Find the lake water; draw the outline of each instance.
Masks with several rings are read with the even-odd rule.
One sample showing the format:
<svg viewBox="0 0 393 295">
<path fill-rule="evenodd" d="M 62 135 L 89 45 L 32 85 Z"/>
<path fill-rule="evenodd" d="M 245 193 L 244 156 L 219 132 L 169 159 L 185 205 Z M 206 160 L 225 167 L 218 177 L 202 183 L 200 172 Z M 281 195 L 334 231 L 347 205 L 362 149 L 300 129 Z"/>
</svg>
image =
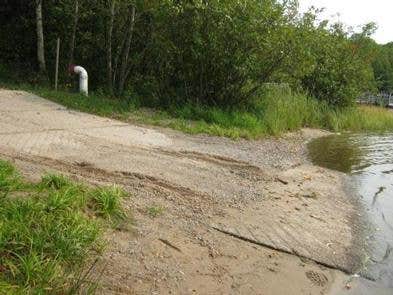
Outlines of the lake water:
<svg viewBox="0 0 393 295">
<path fill-rule="evenodd" d="M 365 242 L 369 247 L 368 259 L 363 273 L 374 278 L 379 285 L 389 288 L 393 288 L 393 134 L 348 134 L 327 136 L 313 141 L 309 144 L 309 155 L 314 164 L 350 174 L 356 191 L 354 195 L 358 196 L 365 208 L 369 229 L 366 234 Z"/>
</svg>

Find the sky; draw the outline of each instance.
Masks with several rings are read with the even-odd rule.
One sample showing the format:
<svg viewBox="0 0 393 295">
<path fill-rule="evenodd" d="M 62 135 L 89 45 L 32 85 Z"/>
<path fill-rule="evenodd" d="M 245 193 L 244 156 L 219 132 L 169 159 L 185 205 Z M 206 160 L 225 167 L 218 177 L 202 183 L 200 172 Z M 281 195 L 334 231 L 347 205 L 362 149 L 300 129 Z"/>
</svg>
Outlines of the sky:
<svg viewBox="0 0 393 295">
<path fill-rule="evenodd" d="M 393 41 L 393 0 L 299 0 L 300 4 L 300 9 L 302 12 L 307 11 L 309 7 L 313 6 L 326 9 L 323 14 L 324 19 L 328 19 L 339 20 L 345 24 L 356 29 L 357 26 L 371 22 L 375 22 L 378 26 L 378 30 L 373 37 L 378 43 L 384 44 Z"/>
</svg>

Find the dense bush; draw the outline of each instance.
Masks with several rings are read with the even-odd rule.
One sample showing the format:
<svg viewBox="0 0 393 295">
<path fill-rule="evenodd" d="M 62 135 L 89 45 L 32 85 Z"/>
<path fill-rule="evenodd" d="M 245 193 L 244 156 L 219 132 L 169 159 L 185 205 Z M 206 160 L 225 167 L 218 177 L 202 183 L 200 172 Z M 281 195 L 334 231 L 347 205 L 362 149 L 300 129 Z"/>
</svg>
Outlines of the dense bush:
<svg viewBox="0 0 393 295">
<path fill-rule="evenodd" d="M 361 41 L 369 37 L 365 36 L 351 39 L 341 25 L 338 24 L 330 29 L 321 26 L 313 32 L 314 36 L 312 44 L 312 51 L 315 59 L 315 63 L 311 72 L 302 78 L 303 87 L 314 97 L 320 100 L 324 100 L 331 105 L 343 107 L 349 106 L 354 103 L 354 99 L 367 90 L 371 91 L 374 90 L 374 78 L 370 60 L 366 56 L 373 51 L 367 49 Z"/>
</svg>

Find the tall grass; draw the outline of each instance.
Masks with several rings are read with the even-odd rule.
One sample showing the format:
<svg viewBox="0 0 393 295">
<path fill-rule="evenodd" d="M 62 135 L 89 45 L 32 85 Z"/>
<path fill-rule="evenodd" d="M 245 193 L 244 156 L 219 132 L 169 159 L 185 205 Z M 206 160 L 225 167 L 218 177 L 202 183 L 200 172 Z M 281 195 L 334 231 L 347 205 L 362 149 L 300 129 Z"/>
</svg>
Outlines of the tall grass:
<svg viewBox="0 0 393 295">
<path fill-rule="evenodd" d="M 6 162 L 0 160 L 0 197 L 5 197 L 10 191 L 14 191 L 22 187 L 22 184 L 20 180 L 20 176 L 17 172 L 14 166 L 13 167 L 10 163 Z"/>
<path fill-rule="evenodd" d="M 379 107 L 365 106 L 359 106 L 361 107 L 347 109 L 340 111 L 331 111 L 327 117 L 327 121 L 329 129 L 336 131 L 340 131 L 347 130 L 358 132 L 364 132 L 368 131 L 375 132 L 384 132 L 393 131 L 393 110 L 390 110 Z"/>
<path fill-rule="evenodd" d="M 27 90 L 71 108 L 91 113 L 131 122 L 168 127 L 192 134 L 202 133 L 233 138 L 244 138 L 253 139 L 271 135 L 276 136 L 289 131 L 294 131 L 304 127 L 319 128 L 335 131 L 393 131 L 393 112 L 384 108 L 374 107 L 351 107 L 343 109 L 335 109 L 322 102 L 316 100 L 301 93 L 293 93 L 289 88 L 273 87 L 266 87 L 254 104 L 246 108 L 237 110 L 225 110 L 218 108 L 195 105 L 177 105 L 163 109 L 158 106 L 154 109 L 142 108 L 143 102 L 135 96 L 128 99 L 120 99 L 110 98 L 102 94 L 93 93 L 87 98 L 78 94 L 72 94 L 62 91 L 56 92 L 46 88 L 35 88 L 19 85 L 14 88 Z"/>
<path fill-rule="evenodd" d="M 121 206 L 121 200 L 125 194 L 123 190 L 116 186 L 111 186 L 109 187 L 105 187 L 99 188 L 91 192 L 91 199 L 93 203 L 95 211 L 102 216 L 109 219 L 115 219 L 122 220 L 125 216 Z"/>
<path fill-rule="evenodd" d="M 119 188 L 108 190 L 104 188 L 92 189 L 84 185 L 75 183 L 63 176 L 57 175 L 47 175 L 43 177 L 41 182 L 37 184 L 26 184 L 11 164 L 0 160 L 0 192 L 8 192 L 0 197 L 0 294 L 67 294 L 77 292 L 80 285 L 87 282 L 80 282 L 87 264 L 95 256 L 101 253 L 104 245 L 102 234 L 105 228 L 105 220 L 110 220 L 126 216 L 121 208 L 119 199 L 125 195 Z M 105 193 L 105 198 L 114 204 L 110 210 L 102 209 L 100 203 L 97 207 L 95 195 L 97 191 Z M 24 187 L 28 186 L 29 190 L 25 191 Z M 21 191 L 26 192 L 21 196 Z M 105 218 L 93 218 L 93 216 Z M 102 215 L 103 210 L 106 214 Z"/>
</svg>

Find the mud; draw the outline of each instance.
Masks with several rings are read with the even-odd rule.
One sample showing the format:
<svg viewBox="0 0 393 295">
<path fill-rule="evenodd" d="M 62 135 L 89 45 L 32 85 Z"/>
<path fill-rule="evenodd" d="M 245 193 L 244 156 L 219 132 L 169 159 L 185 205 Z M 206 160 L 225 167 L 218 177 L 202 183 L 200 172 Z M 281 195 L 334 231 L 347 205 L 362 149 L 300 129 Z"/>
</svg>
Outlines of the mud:
<svg viewBox="0 0 393 295">
<path fill-rule="evenodd" d="M 257 141 L 234 141 L 227 139 L 203 136 L 189 136 L 170 130 L 131 125 L 117 121 L 72 111 L 28 93 L 0 90 L 0 157 L 14 161 L 27 178 L 38 179 L 45 171 L 55 171 L 92 184 L 119 184 L 130 193 L 130 198 L 124 200 L 124 207 L 134 215 L 128 226 L 106 233 L 109 245 L 103 258 L 94 269 L 93 278 L 100 283 L 100 293 L 105 294 L 321 294 L 330 292 L 336 277 L 344 276 L 339 270 L 354 274 L 361 265 L 363 246 L 358 238 L 363 226 L 357 217 L 356 206 L 344 191 L 343 174 L 310 165 L 306 158 L 306 142 L 325 133 L 308 129 L 277 139 L 268 139 Z M 153 206 L 163 207 L 163 214 L 153 219 L 148 213 L 148 208 Z"/>
</svg>

